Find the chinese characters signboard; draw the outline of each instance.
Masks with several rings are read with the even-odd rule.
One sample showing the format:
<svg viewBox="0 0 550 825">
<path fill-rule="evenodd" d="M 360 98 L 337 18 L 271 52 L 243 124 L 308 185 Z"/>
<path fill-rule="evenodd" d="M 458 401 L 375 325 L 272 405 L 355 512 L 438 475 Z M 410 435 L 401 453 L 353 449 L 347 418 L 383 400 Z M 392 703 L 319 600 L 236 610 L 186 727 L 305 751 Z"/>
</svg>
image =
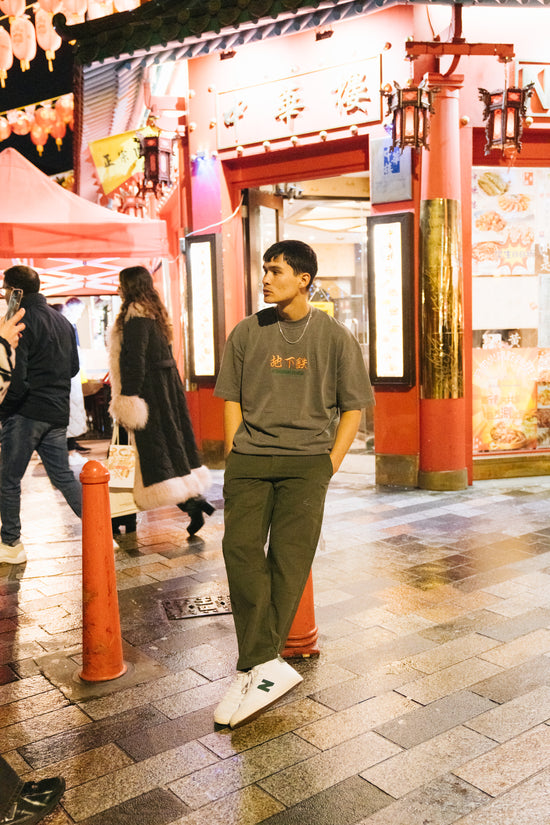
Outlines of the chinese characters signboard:
<svg viewBox="0 0 550 825">
<path fill-rule="evenodd" d="M 131 131 L 90 142 L 89 146 L 93 161 L 102 187 L 105 194 L 109 194 L 120 186 L 137 172 L 143 172 L 143 159 L 140 155 L 139 144 L 136 139 L 136 131 Z"/>
<path fill-rule="evenodd" d="M 217 96 L 218 148 L 226 148 L 286 138 L 292 135 L 309 134 L 333 128 L 349 127 L 358 124 L 381 122 L 381 59 L 379 55 L 367 59 L 288 76 L 243 87 L 219 92 Z"/>
</svg>

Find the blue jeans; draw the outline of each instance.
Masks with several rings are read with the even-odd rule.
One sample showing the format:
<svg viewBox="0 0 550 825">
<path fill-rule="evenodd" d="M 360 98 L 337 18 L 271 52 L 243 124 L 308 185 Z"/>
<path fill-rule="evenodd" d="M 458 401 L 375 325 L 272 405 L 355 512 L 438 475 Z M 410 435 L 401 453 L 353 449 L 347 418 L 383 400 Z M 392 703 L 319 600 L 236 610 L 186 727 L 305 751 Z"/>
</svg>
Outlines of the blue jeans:
<svg viewBox="0 0 550 825">
<path fill-rule="evenodd" d="M 51 483 L 60 491 L 75 514 L 80 518 L 82 513 L 82 491 L 81 484 L 75 477 L 68 463 L 66 428 L 54 427 L 51 423 L 34 420 L 16 414 L 11 416 L 2 423 L 1 449 L 2 457 L 0 479 L 0 516 L 2 522 L 0 536 L 3 543 L 13 545 L 19 541 L 21 530 L 20 515 L 21 481 L 26 471 L 34 450 L 38 452 Z"/>
</svg>

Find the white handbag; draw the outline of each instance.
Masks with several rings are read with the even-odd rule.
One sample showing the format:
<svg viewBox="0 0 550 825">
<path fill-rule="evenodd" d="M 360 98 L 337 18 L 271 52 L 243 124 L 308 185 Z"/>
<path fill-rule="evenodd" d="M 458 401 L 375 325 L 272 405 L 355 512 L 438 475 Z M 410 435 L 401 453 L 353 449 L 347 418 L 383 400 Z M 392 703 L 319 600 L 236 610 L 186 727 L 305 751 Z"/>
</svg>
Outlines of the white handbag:
<svg viewBox="0 0 550 825">
<path fill-rule="evenodd" d="M 109 491 L 111 518 L 120 517 L 137 513 L 140 509 L 135 502 L 133 494 L 133 487 L 135 475 L 135 464 L 137 457 L 133 435 L 129 434 L 129 445 L 123 445 L 119 444 L 119 424 L 115 422 L 113 428 L 113 434 L 106 464 L 110 474 Z"/>
<path fill-rule="evenodd" d="M 110 475 L 109 485 L 110 489 L 132 489 L 134 485 L 136 456 L 135 445 L 132 433 L 129 433 L 128 444 L 126 445 L 120 444 L 118 423 L 114 422 L 113 433 L 111 442 L 108 453 L 107 465 Z"/>
</svg>

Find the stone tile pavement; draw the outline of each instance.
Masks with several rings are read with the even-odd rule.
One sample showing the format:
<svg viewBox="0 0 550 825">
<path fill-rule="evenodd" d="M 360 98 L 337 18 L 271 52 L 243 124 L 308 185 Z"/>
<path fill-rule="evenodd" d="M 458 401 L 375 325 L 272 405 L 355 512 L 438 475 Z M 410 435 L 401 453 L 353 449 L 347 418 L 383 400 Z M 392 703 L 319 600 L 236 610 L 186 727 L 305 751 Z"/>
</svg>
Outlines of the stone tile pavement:
<svg viewBox="0 0 550 825">
<path fill-rule="evenodd" d="M 357 445 L 330 486 L 322 537 L 313 570 L 320 657 L 294 661 L 305 680 L 263 716 L 235 731 L 214 730 L 212 712 L 233 674 L 236 651 L 231 614 L 170 619 L 165 601 L 224 593 L 226 584 L 221 548 L 222 522 L 221 471 L 214 471 L 211 496 L 219 508 L 196 538 L 187 539 L 187 517 L 174 507 L 140 514 L 137 537 L 122 537 L 115 552 L 122 636 L 129 673 L 117 680 L 87 688 L 78 677 L 82 648 L 80 524 L 45 477 L 40 463 L 33 462 L 24 480 L 23 535 L 29 558 L 25 566 L 0 565 L 0 753 L 27 779 L 62 773 L 68 784 L 62 807 L 49 817 L 49 824 L 219 825 L 536 825 L 550 821 L 550 477 L 478 482 L 458 493 L 376 489 L 372 461 Z M 103 458 L 107 443 L 93 442 L 92 457 Z"/>
</svg>

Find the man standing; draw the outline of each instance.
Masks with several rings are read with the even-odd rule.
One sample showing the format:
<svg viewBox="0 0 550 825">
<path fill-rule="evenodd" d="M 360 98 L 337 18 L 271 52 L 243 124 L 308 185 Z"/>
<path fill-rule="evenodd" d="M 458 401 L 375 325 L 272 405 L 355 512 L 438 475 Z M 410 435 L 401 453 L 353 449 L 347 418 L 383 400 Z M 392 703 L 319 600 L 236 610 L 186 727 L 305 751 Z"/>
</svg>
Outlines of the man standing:
<svg viewBox="0 0 550 825">
<path fill-rule="evenodd" d="M 225 399 L 224 423 L 227 458 L 224 483 L 225 529 L 223 545 L 239 651 L 236 677 L 213 715 L 216 723 L 236 727 L 255 717 L 301 681 L 302 677 L 280 657 L 310 571 L 320 533 L 326 493 L 331 476 L 337 471 L 358 430 L 362 409 L 374 400 L 358 342 L 344 326 L 308 303 L 308 290 L 318 270 L 315 252 L 306 244 L 292 239 L 273 244 L 264 254 L 263 294 L 265 302 L 274 305 L 240 321 L 228 338 L 214 394 Z"/>
<path fill-rule="evenodd" d="M 40 280 L 37 272 L 29 267 L 17 265 L 4 270 L 5 297 L 7 301 L 13 288 L 22 288 L 26 329 L 20 341 L 11 383 L 0 409 L 2 426 L 0 486 L 0 508 L 1 524 L 0 561 L 15 564 L 25 562 L 26 556 L 20 537 L 21 532 L 20 513 L 21 482 L 34 451 L 38 452 L 51 482 L 63 495 L 75 514 L 81 518 L 82 497 L 81 485 L 69 467 L 66 434 L 69 417 L 69 397 L 72 376 L 78 372 L 79 366 L 75 336 L 71 324 L 61 315 L 48 305 L 44 296 L 39 294 Z"/>
</svg>

